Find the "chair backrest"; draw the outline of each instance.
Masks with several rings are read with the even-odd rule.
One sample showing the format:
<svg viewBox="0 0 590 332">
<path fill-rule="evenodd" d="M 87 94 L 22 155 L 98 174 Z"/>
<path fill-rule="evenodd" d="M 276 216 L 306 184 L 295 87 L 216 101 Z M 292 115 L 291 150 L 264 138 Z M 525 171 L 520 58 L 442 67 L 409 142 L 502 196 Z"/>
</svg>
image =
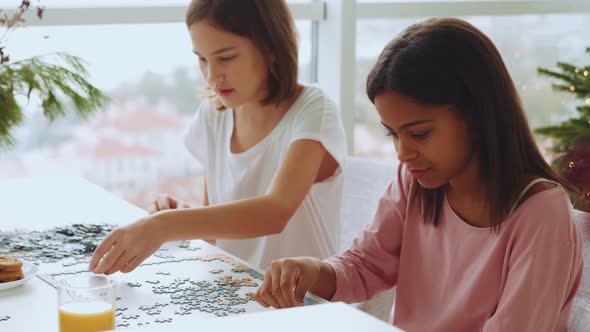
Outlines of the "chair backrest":
<svg viewBox="0 0 590 332">
<path fill-rule="evenodd" d="M 360 234 L 364 227 L 372 222 L 379 200 L 384 193 L 388 185 L 393 181 L 397 181 L 397 162 L 387 162 L 349 157 L 346 162 L 344 176 L 342 222 L 342 230 L 340 246 L 340 252 L 347 250 L 355 238 Z M 389 321 L 396 290 L 392 289 L 378 295 L 369 301 L 354 305 L 359 309 L 364 311 L 384 321 Z"/>
<path fill-rule="evenodd" d="M 349 157 L 346 161 L 344 176 L 343 194 L 342 229 L 340 251 L 343 251 L 349 248 L 352 242 L 367 224 L 371 223 L 378 204 L 379 200 L 384 193 L 389 183 L 397 180 L 397 162 L 372 160 L 353 157 Z"/>
<path fill-rule="evenodd" d="M 568 326 L 568 332 L 586 332 L 590 331 L 590 213 L 587 213 L 576 211 L 578 227 L 581 233 L 583 248 L 584 268 L 582 282 L 572 304 Z"/>
</svg>

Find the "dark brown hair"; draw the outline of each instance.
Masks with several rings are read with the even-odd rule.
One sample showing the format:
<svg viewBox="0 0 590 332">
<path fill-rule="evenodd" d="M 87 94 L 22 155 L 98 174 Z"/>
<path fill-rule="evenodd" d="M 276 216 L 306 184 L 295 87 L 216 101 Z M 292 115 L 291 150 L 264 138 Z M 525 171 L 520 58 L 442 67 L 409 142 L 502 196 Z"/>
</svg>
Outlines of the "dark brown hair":
<svg viewBox="0 0 590 332">
<path fill-rule="evenodd" d="M 252 40 L 257 47 L 264 53 L 271 53 L 275 59 L 269 71 L 268 82 L 269 91 L 267 96 L 262 102 L 266 104 L 278 103 L 293 96 L 296 92 L 298 77 L 298 55 L 296 30 L 292 16 L 287 5 L 284 0 L 192 0 L 186 12 L 186 23 L 188 27 L 202 20 L 207 20 L 218 28 Z"/>
<path fill-rule="evenodd" d="M 479 173 L 486 189 L 486 202 L 490 210 L 493 229 L 498 230 L 501 223 L 507 216 L 527 175 L 531 174 L 558 182 L 569 190 L 574 189 L 569 183 L 552 170 L 542 156 L 530 131 L 520 98 L 499 52 L 489 38 L 472 25 L 462 20 L 450 18 L 432 19 L 410 26 L 385 47 L 368 77 L 366 87 L 367 94 L 372 103 L 378 94 L 388 91 L 394 91 L 426 105 L 451 105 L 467 123 L 475 154 L 479 159 Z M 437 225 L 443 202 L 445 188 L 427 189 L 415 184 L 412 198 L 418 197 L 425 222 L 432 222 Z"/>
</svg>

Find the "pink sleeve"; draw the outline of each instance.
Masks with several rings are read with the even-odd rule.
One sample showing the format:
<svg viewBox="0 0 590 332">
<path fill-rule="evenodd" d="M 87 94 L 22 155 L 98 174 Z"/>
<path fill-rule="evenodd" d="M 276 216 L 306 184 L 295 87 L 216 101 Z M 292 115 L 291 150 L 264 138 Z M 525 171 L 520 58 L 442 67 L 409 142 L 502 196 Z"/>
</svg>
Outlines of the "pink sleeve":
<svg viewBox="0 0 590 332">
<path fill-rule="evenodd" d="M 581 282 L 583 264 L 580 239 L 578 231 L 574 229 L 570 233 L 570 240 L 565 242 L 561 236 L 556 236 L 554 232 L 547 232 L 543 235 L 535 234 L 531 236 L 527 244 L 514 246 L 510 255 L 509 269 L 506 279 L 504 289 L 500 297 L 498 306 L 495 312 L 485 324 L 483 332 L 516 331 L 522 332 L 566 331 L 570 308 L 576 292 Z M 543 217 L 539 217 L 537 221 L 543 221 Z"/>
<path fill-rule="evenodd" d="M 342 254 L 324 260 L 333 267 L 336 273 L 336 291 L 331 301 L 340 301 L 351 303 L 367 300 L 380 292 L 393 287 L 397 281 L 399 257 L 402 239 L 403 227 L 407 202 L 406 193 L 400 184 L 402 182 L 407 182 L 401 175 L 401 165 L 398 171 L 398 179 L 397 184 L 391 183 L 380 201 L 372 224 L 367 226 L 361 235 L 354 240 L 351 248 Z"/>
</svg>

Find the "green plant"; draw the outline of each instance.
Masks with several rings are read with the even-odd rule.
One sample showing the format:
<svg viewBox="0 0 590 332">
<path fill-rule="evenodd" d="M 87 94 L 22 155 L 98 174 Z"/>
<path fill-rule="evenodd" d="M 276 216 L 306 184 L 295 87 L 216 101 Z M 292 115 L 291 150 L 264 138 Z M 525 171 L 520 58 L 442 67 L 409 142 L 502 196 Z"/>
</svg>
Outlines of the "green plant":
<svg viewBox="0 0 590 332">
<path fill-rule="evenodd" d="M 581 192 L 577 195 L 573 195 L 572 200 L 575 207 L 590 213 L 590 66 L 580 67 L 558 61 L 557 65 L 560 71 L 543 68 L 538 69 L 539 74 L 559 79 L 561 83 L 553 85 L 554 89 L 574 94 L 577 98 L 582 100 L 582 105 L 577 107 L 578 115 L 559 124 L 537 129 L 537 133 L 553 138 L 554 144 L 552 150 L 557 154 L 553 164 L 557 171 L 577 187 Z M 590 54 L 590 47 L 585 50 Z"/>
<path fill-rule="evenodd" d="M 30 1 L 24 0 L 12 16 L 0 11 L 0 27 L 4 26 L 6 30 L 0 40 L 0 149 L 10 147 L 15 143 L 10 131 L 23 120 L 23 106 L 18 100 L 19 96 L 25 97 L 28 102 L 34 94 L 41 100 L 41 107 L 45 116 L 51 121 L 65 114 L 70 107 L 79 115 L 84 117 L 107 103 L 110 99 L 98 89 L 87 81 L 89 75 L 86 69 L 86 63 L 80 58 L 64 53 L 60 53 L 38 56 L 12 63 L 9 56 L 6 52 L 6 36 L 10 30 L 15 28 L 25 21 L 23 15 L 30 7 Z M 44 9 L 38 5 L 37 10 L 37 16 L 41 19 L 43 15 Z"/>
</svg>

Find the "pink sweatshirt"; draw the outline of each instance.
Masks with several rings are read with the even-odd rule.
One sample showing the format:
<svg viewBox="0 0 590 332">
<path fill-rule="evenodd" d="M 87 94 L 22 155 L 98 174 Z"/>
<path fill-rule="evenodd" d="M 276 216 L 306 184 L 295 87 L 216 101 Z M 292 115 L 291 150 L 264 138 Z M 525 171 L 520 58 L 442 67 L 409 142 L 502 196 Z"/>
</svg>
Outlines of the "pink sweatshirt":
<svg viewBox="0 0 590 332">
<path fill-rule="evenodd" d="M 398 185 L 391 184 L 380 201 L 374 220 L 354 242 L 351 248 L 344 253 L 326 260 L 336 271 L 337 288 L 332 301 L 357 302 L 366 300 L 384 290 L 397 286 L 393 324 L 406 331 L 480 331 L 493 332 L 516 331 L 521 332 L 566 331 L 569 312 L 573 298 L 581 282 L 583 262 L 581 240 L 575 223 L 573 210 L 563 189 L 559 187 L 535 194 L 522 203 L 502 225 L 498 235 L 487 228 L 479 228 L 469 225 L 456 215 L 445 198 L 438 227 L 423 222 L 417 203 L 409 202 L 408 197 L 413 181 L 404 169 L 398 177 Z"/>
</svg>

